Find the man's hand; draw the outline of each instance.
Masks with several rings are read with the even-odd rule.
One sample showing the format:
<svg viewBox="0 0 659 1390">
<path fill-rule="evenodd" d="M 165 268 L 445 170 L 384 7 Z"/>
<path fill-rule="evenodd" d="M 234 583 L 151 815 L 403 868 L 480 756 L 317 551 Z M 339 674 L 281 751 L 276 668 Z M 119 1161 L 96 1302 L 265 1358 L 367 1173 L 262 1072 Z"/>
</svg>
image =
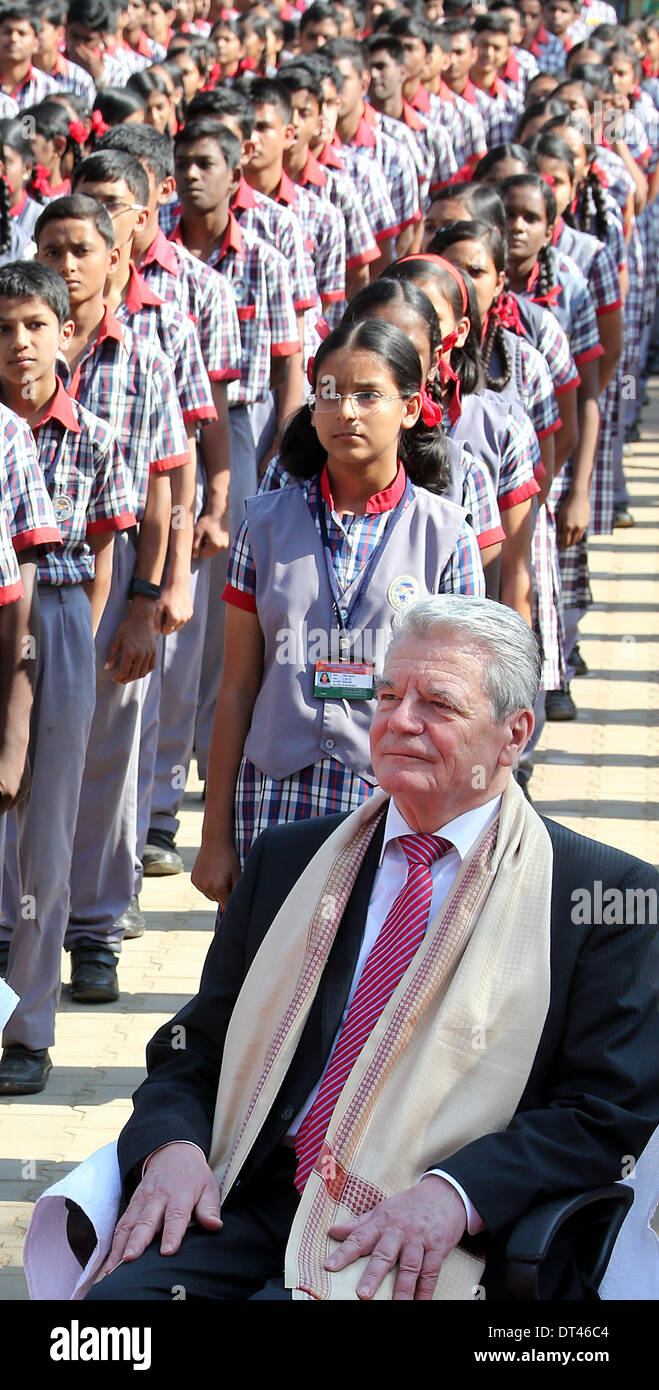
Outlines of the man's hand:
<svg viewBox="0 0 659 1390">
<path fill-rule="evenodd" d="M 195 525 L 192 553 L 193 558 L 209 558 L 220 551 L 228 548 L 230 544 L 230 535 L 227 515 L 219 516 L 214 513 L 207 513 L 202 512 Z"/>
<path fill-rule="evenodd" d="M 154 622 L 156 629 L 166 636 L 183 627 L 193 616 L 193 606 L 190 594 L 190 581 L 189 576 L 179 582 L 165 583 L 155 609 Z"/>
<path fill-rule="evenodd" d="M 162 1229 L 161 1255 L 172 1255 L 178 1251 L 187 1228 L 193 1216 L 204 1229 L 215 1231 L 221 1228 L 219 1191 L 216 1180 L 203 1155 L 192 1144 L 173 1142 L 154 1153 L 126 1211 L 116 1226 L 111 1250 L 103 1270 L 104 1275 L 108 1274 L 123 1260 L 130 1261 L 139 1257 Z"/>
<path fill-rule="evenodd" d="M 413 1187 L 384 1200 L 360 1218 L 335 1225 L 330 1231 L 330 1237 L 344 1244 L 327 1257 L 325 1265 L 328 1270 L 339 1271 L 359 1258 L 371 1254 L 371 1258 L 357 1288 L 358 1298 L 366 1300 L 372 1298 L 388 1272 L 397 1264 L 398 1270 L 393 1296 L 394 1301 L 427 1301 L 432 1299 L 443 1260 L 461 1239 L 467 1224 L 464 1203 L 455 1189 L 438 1175 L 430 1174 Z"/>
<path fill-rule="evenodd" d="M 154 669 L 156 657 L 155 600 L 137 596 L 132 602 L 127 616 L 117 629 L 108 653 L 105 669 L 110 670 L 114 667 L 119 666 L 112 679 L 117 683 L 124 684 L 141 678 Z"/>
</svg>

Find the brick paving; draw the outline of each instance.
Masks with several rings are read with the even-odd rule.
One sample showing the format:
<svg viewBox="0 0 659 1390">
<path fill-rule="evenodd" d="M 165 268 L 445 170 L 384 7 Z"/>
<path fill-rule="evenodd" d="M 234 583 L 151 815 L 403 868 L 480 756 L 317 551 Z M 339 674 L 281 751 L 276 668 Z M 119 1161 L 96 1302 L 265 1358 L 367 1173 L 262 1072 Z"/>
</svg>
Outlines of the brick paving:
<svg viewBox="0 0 659 1390">
<path fill-rule="evenodd" d="M 74 1006 L 63 989 L 51 1078 L 43 1094 L 0 1102 L 0 1300 L 25 1300 L 27 1295 L 20 1254 L 33 1203 L 39 1194 L 91 1152 L 116 1136 L 131 1111 L 131 1096 L 143 1076 L 145 1046 L 152 1033 L 195 992 L 214 921 L 212 907 L 192 886 L 189 875 L 200 838 L 202 815 L 199 781 L 191 774 L 186 792 L 179 843 L 187 871 L 181 876 L 146 880 L 141 902 L 148 924 L 143 938 L 125 943 L 119 970 L 122 993 L 116 1005 Z M 584 623 L 581 650 L 591 672 L 571 687 L 580 711 L 576 723 L 546 725 L 539 746 L 531 790 L 538 810 L 581 832 L 654 862 L 659 858 L 656 791 L 659 762 L 659 584 L 659 380 L 650 383 L 651 405 L 644 411 L 642 439 L 625 462 L 635 526 L 591 542 L 594 605 Z"/>
</svg>

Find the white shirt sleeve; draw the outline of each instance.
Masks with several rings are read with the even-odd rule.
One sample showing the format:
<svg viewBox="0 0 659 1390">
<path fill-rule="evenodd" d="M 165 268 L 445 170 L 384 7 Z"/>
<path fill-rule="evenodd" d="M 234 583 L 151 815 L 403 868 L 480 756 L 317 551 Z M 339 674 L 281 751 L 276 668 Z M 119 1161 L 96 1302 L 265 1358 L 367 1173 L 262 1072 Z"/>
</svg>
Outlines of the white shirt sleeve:
<svg viewBox="0 0 659 1390">
<path fill-rule="evenodd" d="M 436 1175 L 441 1177 L 455 1189 L 463 1201 L 467 1216 L 467 1230 L 469 1235 L 475 1235 L 484 1230 L 484 1222 L 462 1187 L 455 1178 L 440 1169 L 432 1169 L 422 1176 Z"/>
</svg>

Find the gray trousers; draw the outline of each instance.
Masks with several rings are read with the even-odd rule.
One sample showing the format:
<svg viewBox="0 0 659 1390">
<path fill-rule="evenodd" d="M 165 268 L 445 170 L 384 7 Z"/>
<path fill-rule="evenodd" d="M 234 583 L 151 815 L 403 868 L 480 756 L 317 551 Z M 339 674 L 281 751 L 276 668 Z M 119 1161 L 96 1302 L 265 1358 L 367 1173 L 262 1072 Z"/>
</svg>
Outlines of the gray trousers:
<svg viewBox="0 0 659 1390">
<path fill-rule="evenodd" d="M 94 711 L 95 691 L 95 656 L 90 603 L 81 585 L 58 588 L 40 585 L 41 632 L 38 679 L 30 749 L 32 780 L 30 796 L 5 818 L 7 844 L 0 937 L 11 940 L 7 979 L 21 1000 L 4 1029 L 4 1045 L 19 1043 L 34 1050 L 51 1046 L 61 983 L 61 952 L 69 917 L 69 887 L 74 840 L 86 751 Z"/>
<path fill-rule="evenodd" d="M 128 609 L 130 583 L 135 570 L 136 550 L 131 532 L 122 531 L 115 538 L 111 592 L 96 637 L 96 703 L 85 763 L 71 871 L 71 911 L 65 946 L 71 950 L 85 937 L 101 944 L 118 946 L 124 933 L 114 925 L 129 904 L 134 888 L 134 863 L 136 839 L 138 759 L 143 680 L 120 686 L 111 679 L 114 673 L 103 670 L 112 638 Z"/>
<path fill-rule="evenodd" d="M 192 562 L 191 585 L 193 616 L 185 626 L 160 640 L 157 667 L 145 680 L 145 697 L 142 711 L 137 822 L 137 852 L 135 892 L 140 893 L 142 882 L 141 860 L 150 825 L 176 834 L 178 827 L 178 813 L 183 797 L 192 750 L 210 587 L 212 558 Z"/>
<path fill-rule="evenodd" d="M 216 703 L 221 679 L 224 642 L 225 614 L 221 596 L 226 580 L 228 552 L 222 552 L 210 559 L 209 592 L 194 740 L 194 747 L 202 780 L 206 779 L 210 743 Z M 250 411 L 260 412 L 261 402 L 254 407 L 232 407 L 229 412 L 230 438 L 230 533 L 233 540 L 244 517 L 246 498 L 255 495 L 257 488 L 257 458 Z M 257 428 L 263 428 L 263 421 L 259 420 Z"/>
</svg>

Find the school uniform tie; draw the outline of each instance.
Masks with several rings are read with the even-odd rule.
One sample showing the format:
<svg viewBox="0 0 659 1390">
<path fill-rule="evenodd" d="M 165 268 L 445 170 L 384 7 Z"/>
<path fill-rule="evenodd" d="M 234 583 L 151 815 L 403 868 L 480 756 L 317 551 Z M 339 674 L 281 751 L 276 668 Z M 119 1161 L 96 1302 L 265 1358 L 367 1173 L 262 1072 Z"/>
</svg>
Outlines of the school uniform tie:
<svg viewBox="0 0 659 1390">
<path fill-rule="evenodd" d="M 392 905 L 363 968 L 359 982 L 314 1103 L 302 1122 L 295 1137 L 297 1164 L 294 1181 L 298 1191 L 302 1192 L 319 1153 L 338 1097 L 361 1050 L 423 939 L 427 925 L 432 895 L 431 863 L 452 848 L 451 842 L 424 833 L 398 837 L 408 861 L 408 872 L 405 884 Z"/>
</svg>

